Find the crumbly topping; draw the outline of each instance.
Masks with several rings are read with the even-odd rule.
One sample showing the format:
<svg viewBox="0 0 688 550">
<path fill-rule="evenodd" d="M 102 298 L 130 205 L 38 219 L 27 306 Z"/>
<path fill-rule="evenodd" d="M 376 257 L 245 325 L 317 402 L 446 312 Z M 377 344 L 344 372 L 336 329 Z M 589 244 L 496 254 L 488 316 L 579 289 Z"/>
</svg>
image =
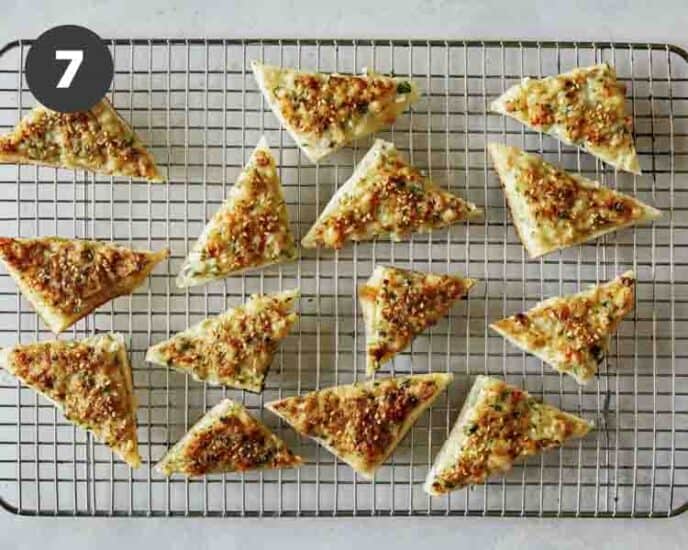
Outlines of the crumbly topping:
<svg viewBox="0 0 688 550">
<path fill-rule="evenodd" d="M 406 82 L 397 83 L 395 79 L 379 75 L 353 76 L 334 74 L 308 73 L 297 73 L 290 79 L 278 80 L 270 91 L 280 110 L 287 124 L 300 133 L 314 135 L 318 137 L 327 136 L 333 146 L 345 143 L 351 134 L 351 129 L 356 127 L 369 117 L 384 117 L 385 111 L 398 100 L 398 94 L 411 93 L 411 85 Z M 383 123 L 390 124 L 394 122 L 396 111 L 392 111 Z M 284 74 L 291 76 L 291 71 Z"/>
<path fill-rule="evenodd" d="M 483 483 L 491 473 L 507 471 L 515 460 L 560 446 L 565 440 L 574 435 L 582 435 L 590 429 L 586 423 L 549 406 L 541 404 L 524 391 L 492 378 L 477 396 L 468 396 L 476 400 L 472 412 L 462 425 L 463 434 L 462 450 L 455 465 L 439 472 L 432 483 L 434 491 L 442 493 L 465 485 Z"/>
<path fill-rule="evenodd" d="M 595 188 L 584 186 L 578 179 L 532 155 L 518 155 L 514 154 L 509 158 L 516 171 L 515 182 L 516 192 L 526 200 L 537 228 L 538 237 L 542 245 L 548 247 L 554 246 L 561 247 L 577 243 L 583 238 L 609 228 L 618 227 L 643 217 L 644 211 L 641 205 L 631 197 L 622 195 L 602 186 Z"/>
<path fill-rule="evenodd" d="M 193 249 L 199 259 L 185 263 L 181 277 L 217 276 L 244 269 L 292 259 L 296 257 L 296 246 L 289 225 L 287 210 L 283 197 L 273 156 L 266 151 L 258 149 L 254 154 L 252 161 L 242 172 L 233 195 L 209 222 L 209 233 L 202 238 Z"/>
<path fill-rule="evenodd" d="M 554 361 L 553 366 L 560 371 L 574 374 L 578 379 L 587 380 L 596 373 L 598 364 L 604 359 L 608 345 L 608 338 L 626 314 L 633 308 L 635 280 L 628 276 L 621 276 L 615 280 L 587 291 L 572 296 L 550 300 L 528 312 L 515 315 L 497 322 L 496 326 L 532 352 L 544 351 Z"/>
<path fill-rule="evenodd" d="M 126 248 L 90 241 L 54 238 L 36 239 L 22 239 L 0 238 L 0 256 L 9 267 L 17 271 L 26 285 L 39 295 L 52 308 L 66 316 L 85 314 L 104 302 L 130 290 L 127 279 L 140 275 L 143 270 L 149 267 L 152 260 L 151 253 L 134 251 Z"/>
<path fill-rule="evenodd" d="M 61 341 L 39 343 L 19 346 L 11 352 L 9 359 L 14 374 L 31 387 L 42 393 L 63 407 L 65 417 L 82 427 L 93 430 L 108 446 L 127 450 L 136 440 L 136 422 L 131 410 L 133 396 L 129 394 L 124 366 L 121 362 L 118 353 L 80 342 Z"/>
<path fill-rule="evenodd" d="M 379 284 L 363 286 L 361 296 L 375 301 L 375 331 L 376 341 L 369 345 L 367 351 L 374 363 L 378 364 L 405 347 L 415 335 L 426 329 L 447 313 L 454 301 L 467 293 L 471 285 L 471 281 L 451 276 L 442 276 L 387 267 Z"/>
<path fill-rule="evenodd" d="M 563 129 L 563 137 L 574 144 L 587 146 L 592 150 L 615 150 L 619 155 L 634 153 L 632 118 L 625 113 L 625 86 L 617 81 L 615 73 L 607 64 L 574 70 L 561 75 L 540 80 L 530 80 L 521 87 L 519 94 L 506 103 L 506 112 L 517 114 L 526 122 L 535 128 L 545 132 L 554 126 Z"/>
<path fill-rule="evenodd" d="M 166 360 L 168 365 L 190 371 L 199 380 L 210 379 L 227 385 L 240 387 L 260 392 L 274 354 L 281 340 L 286 337 L 297 318 L 296 314 L 291 312 L 292 302 L 278 295 L 253 295 L 247 303 L 215 318 L 204 321 L 201 329 L 184 332 L 155 347 L 157 353 Z"/>
<path fill-rule="evenodd" d="M 188 444 L 183 448 L 181 456 L 177 459 L 183 466 L 183 471 L 193 477 L 221 471 L 244 471 L 260 468 L 279 468 L 296 464 L 298 460 L 280 440 L 247 414 L 239 414 L 234 410 L 230 410 L 207 427 L 192 434 Z"/>
<path fill-rule="evenodd" d="M 333 448 L 341 455 L 354 455 L 362 460 L 367 468 L 376 466 L 383 459 L 398 436 L 404 423 L 418 406 L 432 399 L 440 389 L 436 381 L 429 379 L 415 379 L 409 377 L 382 380 L 356 386 L 352 392 L 341 393 L 335 387 L 283 400 L 272 405 L 276 412 L 284 416 L 295 429 L 304 435 L 321 440 Z"/>
<path fill-rule="evenodd" d="M 78 167 L 144 179 L 159 179 L 159 174 L 151 156 L 143 147 L 132 130 L 118 118 L 110 104 L 104 100 L 85 112 L 61 113 L 40 107 L 33 110 L 19 125 L 13 133 L 0 139 L 0 154 L 18 154 L 37 162 L 61 165 L 69 168 Z"/>
<path fill-rule="evenodd" d="M 397 240 L 413 232 L 425 231 L 446 226 L 468 217 L 477 209 L 459 197 L 443 191 L 435 185 L 416 168 L 406 163 L 395 149 L 379 152 L 377 158 L 362 179 L 357 182 L 353 190 L 340 199 L 335 212 L 313 227 L 315 243 L 340 249 L 348 240 L 366 240 L 378 235 L 389 234 Z"/>
</svg>

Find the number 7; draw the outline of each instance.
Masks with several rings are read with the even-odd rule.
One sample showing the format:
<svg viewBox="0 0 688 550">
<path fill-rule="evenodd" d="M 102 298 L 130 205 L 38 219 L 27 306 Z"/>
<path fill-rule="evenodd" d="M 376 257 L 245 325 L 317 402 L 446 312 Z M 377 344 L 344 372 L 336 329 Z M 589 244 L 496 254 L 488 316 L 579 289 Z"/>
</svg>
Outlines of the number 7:
<svg viewBox="0 0 688 550">
<path fill-rule="evenodd" d="M 57 88 L 68 88 L 70 87 L 79 68 L 83 61 L 83 50 L 55 50 L 55 60 L 70 60 L 65 71 L 57 84 Z"/>
</svg>

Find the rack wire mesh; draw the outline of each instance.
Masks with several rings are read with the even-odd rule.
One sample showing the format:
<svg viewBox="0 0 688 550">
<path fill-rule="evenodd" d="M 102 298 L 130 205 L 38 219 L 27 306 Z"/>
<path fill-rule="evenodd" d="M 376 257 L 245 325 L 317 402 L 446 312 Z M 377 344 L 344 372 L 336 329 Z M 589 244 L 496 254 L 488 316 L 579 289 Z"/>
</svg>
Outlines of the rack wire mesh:
<svg viewBox="0 0 688 550">
<path fill-rule="evenodd" d="M 139 433 L 145 466 L 133 472 L 84 432 L 71 426 L 53 406 L 12 379 L 0 381 L 0 495 L 6 509 L 27 515 L 179 516 L 499 515 L 504 516 L 669 516 L 684 510 L 688 501 L 688 330 L 688 226 L 684 218 L 688 205 L 688 57 L 681 49 L 665 44 L 305 40 L 149 40 L 109 40 L 116 68 L 110 98 L 154 152 L 169 181 L 159 186 L 51 168 L 0 166 L 0 223 L 2 235 L 56 235 L 112 240 L 137 246 L 172 249 L 171 259 L 134 296 L 118 298 L 77 324 L 66 338 L 79 338 L 97 331 L 119 331 L 128 337 L 139 405 Z M 265 135 L 276 153 L 295 234 L 300 238 L 370 144 L 364 141 L 315 166 L 305 159 L 269 111 L 248 69 L 251 59 L 323 71 L 358 72 L 363 67 L 414 78 L 425 92 L 422 100 L 383 135 L 440 184 L 487 208 L 484 220 L 396 243 L 380 241 L 350 246 L 338 252 L 302 251 L 302 260 L 185 291 L 176 290 L 173 280 L 188 248 L 222 200 L 260 136 Z M 356 477 L 351 469 L 309 441 L 300 439 L 261 407 L 267 400 L 364 377 L 363 328 L 354 292 L 379 263 L 472 276 L 482 282 L 469 298 L 383 371 L 389 373 L 452 371 L 458 381 L 418 423 L 372 482 Z M 453 422 L 472 377 L 482 372 L 504 377 L 553 404 L 597 421 L 598 429 L 583 441 L 534 459 L 481 487 L 431 499 L 421 491 L 422 480 Z M 656 205 L 665 213 L 654 225 L 620 232 L 586 245 L 529 262 L 514 231 L 484 147 L 490 139 L 518 145 Z M 620 174 L 584 154 L 487 111 L 488 101 L 525 75 L 545 75 L 601 61 L 611 62 L 628 87 L 643 175 Z M 301 287 L 300 324 L 282 344 L 261 395 L 205 386 L 177 373 L 143 362 L 146 347 L 203 318 L 245 300 L 252 292 Z M 486 322 L 528 307 L 541 299 L 608 279 L 629 267 L 638 273 L 638 296 L 633 316 L 622 324 L 598 378 L 584 389 L 489 333 Z M 210 476 L 201 480 L 165 479 L 150 468 L 201 414 L 225 395 L 241 400 L 308 460 L 301 470 Z M 8 130 L 33 104 L 22 70 L 31 41 L 8 43 L 0 58 L 0 128 Z M 4 271 L 0 276 L 0 346 L 51 337 Z"/>
</svg>

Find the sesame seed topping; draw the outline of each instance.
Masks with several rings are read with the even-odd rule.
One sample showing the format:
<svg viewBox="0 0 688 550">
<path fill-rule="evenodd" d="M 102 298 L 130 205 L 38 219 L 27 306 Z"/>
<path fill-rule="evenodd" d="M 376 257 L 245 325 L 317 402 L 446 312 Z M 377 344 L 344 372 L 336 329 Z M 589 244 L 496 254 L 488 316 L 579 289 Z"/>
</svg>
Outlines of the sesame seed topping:
<svg viewBox="0 0 688 550">
<path fill-rule="evenodd" d="M 529 80 L 521 86 L 517 95 L 506 102 L 506 110 L 533 127 L 546 132 L 555 126 L 565 140 L 587 147 L 594 155 L 612 152 L 614 157 L 619 158 L 635 155 L 632 118 L 625 111 L 625 87 L 617 81 L 615 72 L 607 64 L 573 70 L 569 73 L 538 80 Z"/>
<path fill-rule="evenodd" d="M 296 256 L 296 246 L 289 226 L 288 215 L 276 169 L 274 158 L 267 151 L 258 150 L 240 176 L 232 195 L 208 223 L 209 232 L 193 247 L 200 257 L 198 261 L 188 262 L 183 269 L 186 275 L 218 277 L 235 271 L 291 259 Z"/>
<path fill-rule="evenodd" d="M 340 393 L 336 387 L 322 390 L 301 396 L 285 399 L 273 405 L 275 411 L 282 415 L 302 434 L 322 440 L 342 455 L 355 456 L 363 461 L 367 468 L 376 466 L 386 455 L 397 438 L 404 423 L 417 408 L 435 396 L 439 388 L 434 380 L 403 377 L 395 379 L 391 378 L 368 384 L 359 384 L 350 392 Z"/>
<path fill-rule="evenodd" d="M 109 102 L 103 100 L 86 112 L 60 113 L 39 106 L 22 120 L 14 132 L 0 140 L 0 153 L 22 156 L 37 162 L 73 168 L 78 167 L 113 174 L 145 179 L 157 179 L 159 175 L 153 159 L 141 144 L 132 130 L 117 116 Z"/>
<path fill-rule="evenodd" d="M 475 403 L 462 425 L 463 439 L 460 452 L 455 463 L 437 473 L 432 483 L 434 490 L 441 493 L 470 484 L 483 483 L 490 474 L 507 471 L 515 460 L 557 447 L 574 434 L 581 435 L 589 429 L 587 425 L 558 410 L 538 402 L 524 391 L 495 379 L 490 379 L 477 396 L 469 397 Z"/>
<path fill-rule="evenodd" d="M 416 168 L 406 163 L 395 149 L 381 151 L 362 179 L 358 181 L 352 191 L 341 198 L 335 212 L 317 224 L 314 229 L 316 243 L 340 249 L 348 240 L 365 240 L 375 236 L 389 234 L 394 238 L 401 238 L 411 233 L 445 226 L 465 218 L 471 213 L 474 207 L 459 197 L 443 191 L 436 186 Z"/>
<path fill-rule="evenodd" d="M 581 180 L 546 162 L 534 155 L 513 151 L 509 161 L 515 172 L 515 192 L 526 200 L 529 210 L 537 226 L 537 236 L 543 247 L 562 247 L 577 243 L 583 238 L 609 228 L 619 227 L 633 220 L 639 219 L 645 214 L 642 206 L 631 197 L 623 195 L 605 187 L 584 184 Z"/>
<path fill-rule="evenodd" d="M 93 430 L 106 444 L 116 448 L 123 448 L 129 441 L 136 441 L 136 421 L 131 412 L 131 398 L 125 372 L 117 353 L 81 342 L 59 341 L 16 346 L 9 357 L 13 373 L 25 383 L 61 405 L 66 418 L 85 428 Z"/>
<path fill-rule="evenodd" d="M 244 471 L 260 468 L 276 468 L 293 465 L 299 461 L 277 437 L 272 434 L 261 424 L 246 413 L 231 409 L 224 415 L 214 420 L 212 424 L 199 430 L 192 429 L 190 440 L 183 450 L 182 455 L 178 460 L 183 466 L 183 471 L 193 477 L 221 471 Z"/>
<path fill-rule="evenodd" d="M 224 314 L 204 321 L 202 331 L 192 330 L 178 334 L 171 339 L 155 347 L 157 353 L 165 359 L 168 365 L 190 371 L 198 380 L 206 380 L 260 392 L 274 353 L 280 341 L 285 338 L 297 317 L 291 311 L 292 303 L 279 295 L 254 295 L 243 305 L 232 309 Z"/>
<path fill-rule="evenodd" d="M 298 131 L 321 136 L 327 133 L 331 140 L 338 144 L 345 142 L 348 128 L 355 126 L 357 122 L 370 113 L 380 112 L 385 104 L 393 104 L 397 95 L 397 85 L 394 79 L 382 76 L 354 76 L 319 74 L 299 74 L 294 80 L 293 86 L 281 85 L 274 88 L 272 92 L 287 123 Z"/>
<path fill-rule="evenodd" d="M 499 321 L 495 324 L 512 338 L 534 354 L 542 350 L 549 356 L 554 367 L 561 372 L 573 372 L 578 377 L 584 380 L 595 374 L 598 364 L 604 357 L 607 348 L 608 336 L 613 332 L 620 321 L 633 306 L 634 298 L 633 284 L 629 285 L 624 284 L 625 276 L 581 293 L 545 302 L 529 311 Z"/>
<path fill-rule="evenodd" d="M 376 336 L 374 342 L 368 346 L 368 353 L 377 366 L 406 347 L 415 336 L 435 323 L 448 312 L 455 300 L 465 295 L 471 287 L 471 281 L 451 276 L 442 276 L 389 267 L 385 267 L 384 275 L 378 284 L 368 284 L 361 289 L 361 296 L 365 299 L 374 300 L 376 309 L 374 330 Z"/>
<path fill-rule="evenodd" d="M 31 239 L 20 239 L 0 238 L 0 256 L 13 270 L 17 271 L 25 284 L 53 309 L 68 317 L 85 314 L 102 303 L 132 289 L 126 284 L 131 277 L 136 277 L 152 263 L 151 253 L 134 251 L 126 248 L 93 241 L 73 240 L 57 238 Z"/>
</svg>

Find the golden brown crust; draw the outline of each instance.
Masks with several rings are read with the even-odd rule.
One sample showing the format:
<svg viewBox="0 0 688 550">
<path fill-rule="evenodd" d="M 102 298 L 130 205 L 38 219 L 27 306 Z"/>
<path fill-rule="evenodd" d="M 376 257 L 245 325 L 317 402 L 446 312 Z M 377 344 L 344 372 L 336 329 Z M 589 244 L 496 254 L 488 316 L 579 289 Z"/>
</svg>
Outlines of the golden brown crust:
<svg viewBox="0 0 688 550">
<path fill-rule="evenodd" d="M 525 391 L 494 378 L 480 377 L 468 398 L 466 406 L 471 407 L 457 422 L 446 445 L 456 445 L 455 449 L 441 450 L 438 461 L 443 463 L 434 465 L 426 483 L 426 489 L 432 494 L 442 494 L 467 485 L 484 483 L 490 474 L 508 471 L 515 461 L 557 447 L 570 438 L 583 436 L 592 428 L 588 422 L 537 401 Z M 451 462 L 444 463 L 448 458 Z"/>
<path fill-rule="evenodd" d="M 298 317 L 292 310 L 298 291 L 290 291 L 271 295 L 254 295 L 244 304 L 216 317 L 210 318 L 162 343 L 152 346 L 147 355 L 147 360 L 190 373 L 195 379 L 260 392 L 275 352 L 279 344 L 287 335 Z"/>
<path fill-rule="evenodd" d="M 528 203 L 538 224 L 550 224 L 555 225 L 558 220 L 565 220 L 570 230 L 560 236 L 560 244 L 567 245 L 578 240 L 580 234 L 593 233 L 610 226 L 623 225 L 642 216 L 643 212 L 631 198 L 613 192 L 607 188 L 587 189 L 581 187 L 575 178 L 552 166 L 531 162 L 520 171 L 519 179 L 523 187 L 522 192 Z"/>
<path fill-rule="evenodd" d="M 367 337 L 368 375 L 372 373 L 388 360 L 407 347 L 416 335 L 433 325 L 447 313 L 457 299 L 464 297 L 475 283 L 473 280 L 447 275 L 439 275 L 384 266 L 379 266 L 367 283 L 360 288 L 359 295 L 361 302 L 370 304 L 371 310 L 364 310 L 364 316 L 371 315 Z"/>
<path fill-rule="evenodd" d="M 62 408 L 66 418 L 83 428 L 91 430 L 97 437 L 120 454 L 134 468 L 140 463 L 137 447 L 135 400 L 131 386 L 131 375 L 125 349 L 120 340 L 107 334 L 83 341 L 56 341 L 16 346 L 7 352 L 5 367 L 28 386 L 44 395 Z"/>
<path fill-rule="evenodd" d="M 607 64 L 582 69 L 556 77 L 556 86 L 548 85 L 553 81 L 530 80 L 521 93 L 506 103 L 507 112 L 517 112 L 527 120 L 529 124 L 535 128 L 545 130 L 555 124 L 565 126 L 567 135 L 573 143 L 587 143 L 607 147 L 613 144 L 617 147 L 628 148 L 633 145 L 632 133 L 633 125 L 631 117 L 626 115 L 623 99 L 625 95 L 625 86 L 617 82 L 615 74 Z M 595 81 L 594 94 L 592 98 L 587 88 L 590 81 Z M 620 97 L 621 101 L 609 101 Z"/>
<path fill-rule="evenodd" d="M 380 106 L 393 101 L 396 97 L 397 85 L 393 78 L 375 75 L 369 77 L 319 74 L 315 73 L 299 73 L 294 79 L 292 86 L 279 86 L 274 89 L 273 93 L 282 114 L 287 122 L 300 132 L 311 133 L 319 136 L 334 129 L 344 134 L 349 124 L 365 115 L 371 106 L 376 104 Z"/>
<path fill-rule="evenodd" d="M 574 295 L 549 299 L 524 313 L 520 313 L 493 323 L 491 327 L 525 350 L 538 356 L 560 372 L 572 375 L 581 384 L 591 379 L 597 371 L 598 364 L 604 359 L 608 346 L 609 337 L 634 306 L 634 291 L 635 279 L 632 272 L 627 272 L 610 282 Z"/>
<path fill-rule="evenodd" d="M 242 405 L 228 400 L 224 400 L 208 412 L 204 418 L 200 419 L 156 467 L 167 475 L 176 472 L 181 472 L 190 476 L 201 476 L 212 473 L 231 472 L 240 472 L 258 469 L 273 469 L 293 467 L 301 465 L 303 459 L 290 451 L 281 439 L 272 433 L 260 422 L 251 416 Z"/>
<path fill-rule="evenodd" d="M 253 62 L 252 66 L 258 84 L 276 115 L 311 160 L 315 162 L 352 141 L 391 125 L 404 110 L 418 99 L 416 85 L 411 81 L 370 73 L 362 76 L 305 72 Z"/>
<path fill-rule="evenodd" d="M 104 303 L 118 296 L 132 292 L 145 278 L 159 261 L 167 257 L 167 249 L 156 253 L 148 251 L 138 251 L 112 244 L 93 241 L 49 237 L 33 239 L 0 238 L 0 257 L 32 301 L 40 314 L 46 314 L 47 309 L 51 318 L 57 316 L 62 321 L 58 327 L 51 326 L 55 332 L 60 332 Z"/>
<path fill-rule="evenodd" d="M 602 186 L 577 174 L 570 174 L 546 162 L 539 156 L 527 153 L 517 148 L 491 143 L 489 148 L 499 175 L 517 232 L 532 257 L 536 257 L 551 251 L 579 244 L 609 232 L 659 217 L 660 212 L 632 197 Z"/>
<path fill-rule="evenodd" d="M 316 439 L 362 474 L 371 475 L 393 450 L 420 413 L 428 406 L 447 385 L 451 379 L 451 375 L 431 374 L 382 379 L 354 385 L 329 388 L 303 395 L 288 398 L 265 405 L 271 410 L 283 418 L 296 430 L 303 435 Z"/>
<path fill-rule="evenodd" d="M 329 206 L 303 240 L 303 244 L 308 247 L 323 246 L 339 249 L 348 241 L 368 240 L 378 236 L 388 235 L 397 241 L 415 232 L 426 232 L 432 229 L 438 229 L 478 215 L 480 211 L 472 204 L 455 195 L 442 190 L 416 168 L 407 163 L 392 144 L 379 140 L 360 163 L 365 167 L 363 173 L 355 173 L 343 188 L 350 187 L 333 198 L 337 205 Z"/>
<path fill-rule="evenodd" d="M 600 64 L 541 79 L 527 79 L 522 84 L 511 89 L 493 105 L 495 109 L 513 117 L 535 129 L 555 136 L 568 143 L 583 146 L 592 154 L 611 164 L 635 173 L 640 173 L 633 137 L 633 123 L 625 108 L 625 86 L 617 81 L 615 70 L 606 64 Z"/>
<path fill-rule="evenodd" d="M 255 150 L 232 190 L 229 198 L 211 219 L 183 265 L 177 281 L 178 286 L 190 286 L 246 270 L 295 259 L 297 255 L 296 245 L 289 224 L 288 214 L 274 158 L 263 139 Z"/>
<path fill-rule="evenodd" d="M 117 113 L 107 99 L 103 99 L 88 111 L 69 113 L 59 113 L 41 106 L 37 107 L 22 120 L 12 133 L 0 138 L 0 162 L 30 163 L 76 169 L 80 168 L 110 175 L 116 175 L 152 181 L 163 181 L 152 156 L 144 147 L 135 133 Z"/>
<path fill-rule="evenodd" d="M 221 230 L 211 233 L 204 244 L 204 256 L 215 261 L 219 269 L 225 271 L 234 271 L 259 265 L 266 261 L 278 261 L 284 254 L 282 246 L 293 247 L 293 239 L 289 243 L 291 235 L 285 228 L 283 221 L 279 214 L 279 210 L 284 207 L 283 200 L 276 204 L 271 200 L 260 201 L 261 198 L 272 199 L 272 183 L 266 180 L 260 168 L 271 164 L 274 170 L 274 159 L 264 151 L 258 151 L 255 158 L 256 168 L 249 170 L 243 183 L 250 191 L 244 200 L 236 202 L 231 210 L 222 211 L 221 220 L 217 220 Z M 273 235 L 278 231 L 284 231 L 284 239 L 275 247 L 269 248 L 268 236 Z M 231 254 L 226 253 L 228 243 L 232 244 Z M 256 200 L 263 208 L 256 212 Z M 293 252 L 286 254 L 289 258 L 293 258 Z"/>
<path fill-rule="evenodd" d="M 294 458 L 289 450 L 278 450 L 268 447 L 264 432 L 254 425 L 248 425 L 235 416 L 222 417 L 219 423 L 197 435 L 186 449 L 183 458 L 188 461 L 187 470 L 190 475 L 200 476 L 213 471 L 218 464 L 231 465 L 233 471 L 242 471 L 266 467 L 273 468 L 279 468 L 294 464 Z"/>
</svg>

